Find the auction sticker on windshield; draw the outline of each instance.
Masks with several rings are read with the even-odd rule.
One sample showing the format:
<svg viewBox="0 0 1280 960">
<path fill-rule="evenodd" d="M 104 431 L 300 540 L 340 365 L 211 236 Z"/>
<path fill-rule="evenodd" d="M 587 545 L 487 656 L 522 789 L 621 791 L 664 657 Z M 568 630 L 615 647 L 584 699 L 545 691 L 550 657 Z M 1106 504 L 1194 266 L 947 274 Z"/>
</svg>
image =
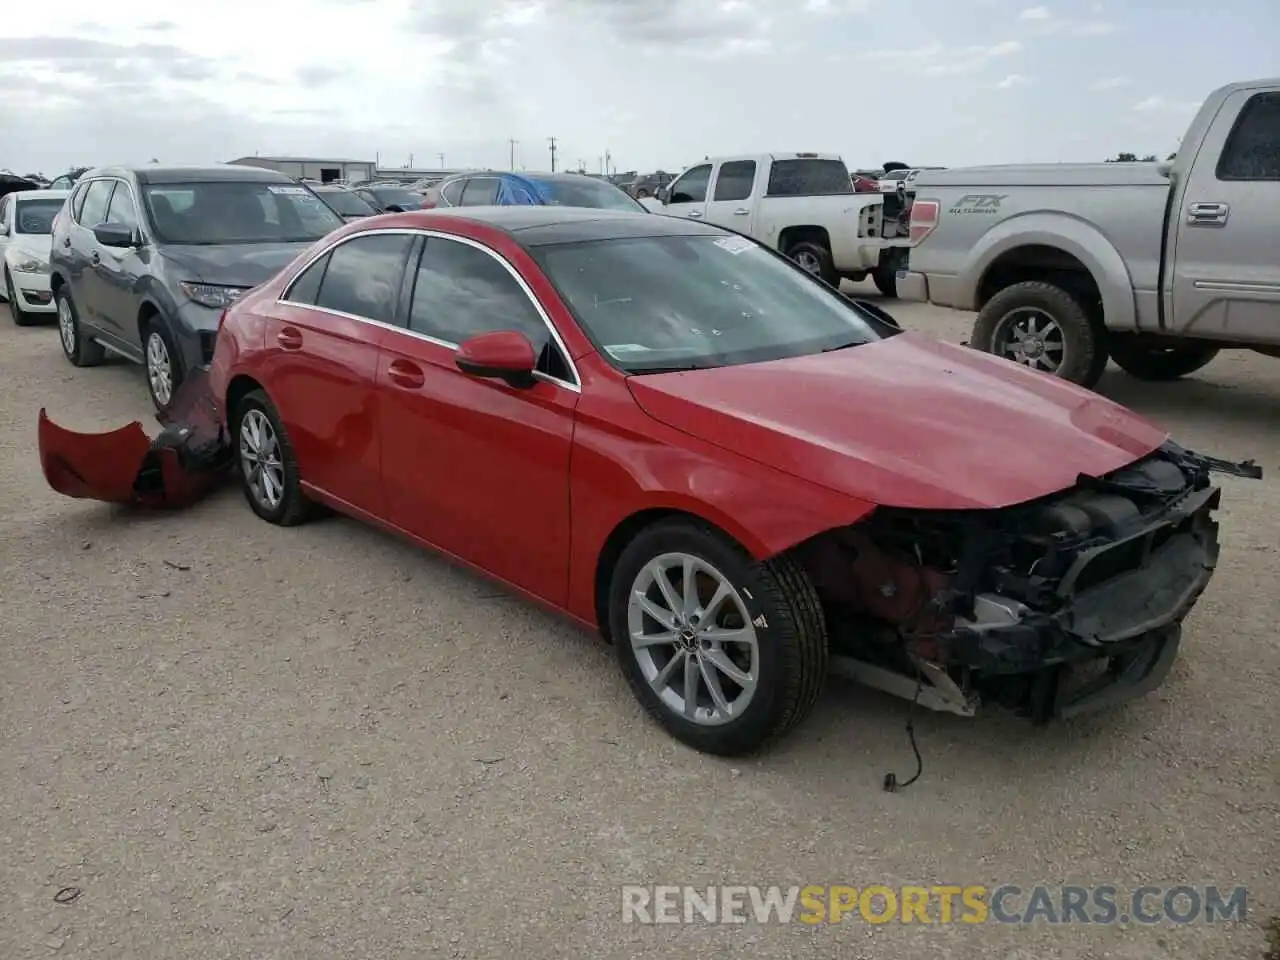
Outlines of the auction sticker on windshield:
<svg viewBox="0 0 1280 960">
<path fill-rule="evenodd" d="M 753 248 L 756 245 L 751 241 L 743 237 L 731 236 L 718 239 L 714 243 L 731 254 L 737 255 Z"/>
<path fill-rule="evenodd" d="M 268 185 L 267 190 L 273 194 L 295 196 L 304 196 L 308 195 L 308 191 L 303 186 L 285 185 Z"/>
</svg>

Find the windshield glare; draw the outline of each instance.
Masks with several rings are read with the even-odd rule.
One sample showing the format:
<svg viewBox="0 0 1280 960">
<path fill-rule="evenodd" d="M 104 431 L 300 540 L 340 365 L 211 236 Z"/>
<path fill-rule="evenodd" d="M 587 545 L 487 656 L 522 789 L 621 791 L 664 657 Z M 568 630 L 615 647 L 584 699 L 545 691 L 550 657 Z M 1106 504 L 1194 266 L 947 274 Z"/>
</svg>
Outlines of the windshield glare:
<svg viewBox="0 0 1280 960">
<path fill-rule="evenodd" d="M 378 188 L 373 191 L 374 194 L 383 205 L 394 205 L 413 209 L 420 207 L 423 197 L 407 189 L 391 188 Z"/>
<path fill-rule="evenodd" d="M 610 184 L 583 177 L 581 181 L 556 180 L 536 181 L 545 196 L 546 204 L 634 212 L 647 212 L 645 208 L 620 189 Z"/>
<path fill-rule="evenodd" d="M 212 182 L 147 185 L 143 187 L 144 206 L 157 240 L 163 243 L 201 245 L 283 242 L 314 242 L 345 223 L 343 219 L 304 186 L 287 183 L 218 181 Z"/>
<path fill-rule="evenodd" d="M 627 373 L 639 373 L 731 365 L 800 356 L 882 339 L 851 302 L 803 273 L 800 269 L 744 237 L 655 237 L 560 244 L 534 248 L 533 254 L 586 332 L 609 361 Z"/>
<path fill-rule="evenodd" d="M 326 190 L 320 192 L 321 198 L 338 213 L 344 216 L 367 216 L 377 213 L 368 203 L 353 193 L 343 190 Z"/>
<path fill-rule="evenodd" d="M 17 201 L 14 218 L 14 226 L 16 234 L 47 235 L 52 233 L 52 222 L 64 204 L 64 199 L 37 199 Z"/>
</svg>

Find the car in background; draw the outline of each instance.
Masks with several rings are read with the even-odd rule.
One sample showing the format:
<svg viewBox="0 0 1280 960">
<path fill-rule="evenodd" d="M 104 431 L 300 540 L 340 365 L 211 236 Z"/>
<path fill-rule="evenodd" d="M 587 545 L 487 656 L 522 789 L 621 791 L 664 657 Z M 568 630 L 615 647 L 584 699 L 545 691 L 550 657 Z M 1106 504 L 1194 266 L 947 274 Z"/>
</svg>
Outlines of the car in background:
<svg viewBox="0 0 1280 960">
<path fill-rule="evenodd" d="M 982 701 L 1008 706 L 1041 723 L 1101 708 L 1159 686 L 1176 658 L 1185 618 L 1214 574 L 1221 490 L 1210 482 L 1208 461 L 1182 449 L 1143 417 L 1064 381 L 891 324 L 762 244 L 726 229 L 681 218 L 529 206 L 485 207 L 388 216 L 339 230 L 228 310 L 204 387 L 225 421 L 246 502 L 264 522 L 291 527 L 326 505 L 448 554 L 605 635 L 636 698 L 675 737 L 700 751 L 747 754 L 795 727 L 815 706 L 830 668 L 929 707 L 972 716 Z"/>
<path fill-rule="evenodd" d="M 2 267 L 0 294 L 7 301 L 14 323 L 20 326 L 32 325 L 42 314 L 51 314 L 54 310 L 50 288 L 50 260 L 52 224 L 64 203 L 69 191 L 44 189 L 13 192 L 0 197 L 0 263 Z"/>
<path fill-rule="evenodd" d="M 308 184 L 309 189 L 347 222 L 379 214 L 378 210 L 354 190 L 347 187 L 330 184 Z"/>
<path fill-rule="evenodd" d="M 674 180 L 675 174 L 659 171 L 655 173 L 640 176 L 626 184 L 624 188 L 629 195 L 638 200 L 650 197 L 656 197 L 660 189 L 670 184 Z"/>
<path fill-rule="evenodd" d="M 423 195 L 402 184 L 373 183 L 360 185 L 354 188 L 353 192 L 372 207 L 377 213 L 402 212 L 421 209 L 423 204 Z"/>
<path fill-rule="evenodd" d="M 150 397 L 158 410 L 165 411 L 186 374 L 210 362 L 220 314 L 244 292 L 270 278 L 308 246 L 344 224 L 344 220 L 306 187 L 281 173 L 257 167 L 222 165 L 208 168 L 104 167 L 84 173 L 53 224 L 50 285 L 56 304 L 62 349 L 74 366 L 95 366 L 108 351 L 144 365 Z"/>
<path fill-rule="evenodd" d="M 424 201 L 423 207 L 509 206 L 520 205 L 579 207 L 629 212 L 650 212 L 622 189 L 606 181 L 574 173 L 518 173 L 486 171 L 460 175 L 443 182 Z"/>
</svg>

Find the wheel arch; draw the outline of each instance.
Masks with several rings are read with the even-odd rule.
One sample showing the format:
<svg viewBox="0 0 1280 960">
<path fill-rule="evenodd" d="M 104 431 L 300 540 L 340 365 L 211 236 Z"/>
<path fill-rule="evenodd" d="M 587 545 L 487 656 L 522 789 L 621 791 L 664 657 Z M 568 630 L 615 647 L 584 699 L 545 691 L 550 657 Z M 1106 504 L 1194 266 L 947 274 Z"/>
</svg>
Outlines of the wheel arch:
<svg viewBox="0 0 1280 960">
<path fill-rule="evenodd" d="M 831 239 L 829 231 L 824 226 L 813 224 L 788 226 L 779 231 L 778 242 L 778 249 L 785 253 L 795 244 L 802 242 L 816 242 L 822 244 L 829 252 L 831 248 Z"/>
<path fill-rule="evenodd" d="M 258 380 L 247 374 L 241 373 L 235 375 L 228 384 L 226 391 L 223 410 L 223 414 L 229 431 L 231 427 L 230 420 L 240 403 L 247 394 L 255 390 L 260 390 L 266 393 L 265 389 Z"/>
</svg>

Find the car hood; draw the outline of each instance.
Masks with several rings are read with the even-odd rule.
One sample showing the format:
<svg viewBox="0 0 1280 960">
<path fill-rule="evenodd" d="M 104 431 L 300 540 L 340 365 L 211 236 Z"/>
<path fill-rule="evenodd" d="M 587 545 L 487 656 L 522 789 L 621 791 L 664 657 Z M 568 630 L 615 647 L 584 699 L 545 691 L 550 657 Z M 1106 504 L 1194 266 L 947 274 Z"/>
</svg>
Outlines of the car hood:
<svg viewBox="0 0 1280 960">
<path fill-rule="evenodd" d="M 209 284 L 250 288 L 269 280 L 313 243 L 308 241 L 296 243 L 264 243 L 203 246 L 184 246 L 168 245 L 163 248 L 163 257 L 185 276 L 178 278 Z"/>
<path fill-rule="evenodd" d="M 33 234 L 16 234 L 11 236 L 7 249 L 13 253 L 15 257 L 23 259 L 35 258 L 41 262 L 48 263 L 51 252 L 52 239 L 50 235 Z"/>
<path fill-rule="evenodd" d="M 878 505 L 928 509 L 993 509 L 1029 501 L 1071 487 L 1081 473 L 1097 476 L 1111 472 L 1152 452 L 1167 439 L 1167 433 L 1130 411 L 1087 390 L 996 357 L 910 332 L 865 345 L 811 356 L 706 370 L 629 377 L 628 383 L 638 404 L 652 417 L 691 436 L 836 491 Z"/>
</svg>

